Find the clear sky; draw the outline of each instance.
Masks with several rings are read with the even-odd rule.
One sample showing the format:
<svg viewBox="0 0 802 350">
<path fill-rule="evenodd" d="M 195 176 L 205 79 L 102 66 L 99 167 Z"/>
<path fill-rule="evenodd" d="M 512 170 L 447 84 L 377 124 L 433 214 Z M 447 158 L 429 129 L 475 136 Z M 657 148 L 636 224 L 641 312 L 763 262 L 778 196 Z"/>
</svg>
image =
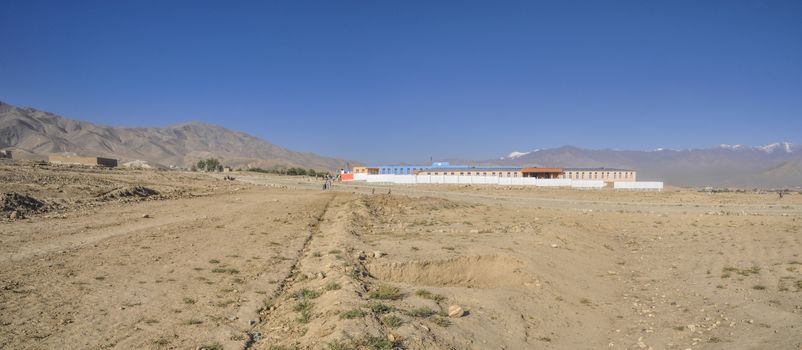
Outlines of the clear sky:
<svg viewBox="0 0 802 350">
<path fill-rule="evenodd" d="M 0 12 L 0 101 L 51 111 L 72 118 L 120 126 L 163 126 L 195 119 L 241 130 L 288 148 L 370 162 L 421 161 L 436 158 L 492 159 L 507 153 L 569 144 L 592 148 L 642 149 L 707 147 L 723 143 L 756 145 L 780 141 L 802 142 L 802 1 L 367 1 L 66 1 L 4 0 Z"/>
</svg>

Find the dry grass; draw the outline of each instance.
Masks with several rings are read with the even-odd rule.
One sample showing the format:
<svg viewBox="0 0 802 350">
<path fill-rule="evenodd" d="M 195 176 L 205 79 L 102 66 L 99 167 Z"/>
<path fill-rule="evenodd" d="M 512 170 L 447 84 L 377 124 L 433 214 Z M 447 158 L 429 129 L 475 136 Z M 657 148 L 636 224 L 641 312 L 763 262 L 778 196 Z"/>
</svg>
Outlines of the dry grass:
<svg viewBox="0 0 802 350">
<path fill-rule="evenodd" d="M 389 300 L 397 300 L 402 298 L 403 296 L 399 288 L 389 285 L 385 284 L 381 284 L 374 290 L 369 293 L 369 297 L 372 299 Z"/>
<path fill-rule="evenodd" d="M 341 312 L 338 316 L 342 319 L 351 319 L 364 317 L 368 313 L 363 310 L 359 309 L 354 309 L 349 311 Z"/>
<path fill-rule="evenodd" d="M 435 294 L 427 290 L 421 289 L 419 289 L 414 293 L 418 296 L 423 298 L 432 300 L 439 303 L 440 302 L 445 300 L 446 299 L 443 295 Z"/>
</svg>

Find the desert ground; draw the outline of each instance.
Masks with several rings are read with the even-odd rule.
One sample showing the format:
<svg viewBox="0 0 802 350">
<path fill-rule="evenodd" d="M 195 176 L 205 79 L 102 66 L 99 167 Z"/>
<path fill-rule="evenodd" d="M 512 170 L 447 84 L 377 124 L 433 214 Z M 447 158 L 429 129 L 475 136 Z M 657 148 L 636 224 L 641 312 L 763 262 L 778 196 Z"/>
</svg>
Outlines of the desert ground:
<svg viewBox="0 0 802 350">
<path fill-rule="evenodd" d="M 752 191 L 717 193 L 671 188 L 659 193 L 477 186 L 396 186 L 335 182 L 333 190 L 321 191 L 322 182 L 309 178 L 247 173 L 213 174 L 170 171 L 83 168 L 2 161 L 0 165 L 0 349 L 656 349 L 802 349 L 802 195 L 792 192 L 780 200 L 776 194 Z"/>
</svg>

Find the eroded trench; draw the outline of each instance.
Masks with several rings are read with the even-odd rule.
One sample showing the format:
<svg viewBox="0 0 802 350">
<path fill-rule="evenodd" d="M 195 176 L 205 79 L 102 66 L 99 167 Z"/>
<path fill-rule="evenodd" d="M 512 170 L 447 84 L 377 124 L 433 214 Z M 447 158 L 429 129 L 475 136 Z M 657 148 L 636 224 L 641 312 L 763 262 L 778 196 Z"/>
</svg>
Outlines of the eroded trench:
<svg viewBox="0 0 802 350">
<path fill-rule="evenodd" d="M 441 286 L 475 288 L 516 287 L 533 284 L 537 281 L 534 276 L 523 270 L 523 262 L 512 257 L 496 255 L 481 255 L 477 256 L 465 256 L 442 260 L 415 261 L 382 263 L 373 262 L 365 265 L 370 275 L 380 280 L 427 286 Z"/>
</svg>

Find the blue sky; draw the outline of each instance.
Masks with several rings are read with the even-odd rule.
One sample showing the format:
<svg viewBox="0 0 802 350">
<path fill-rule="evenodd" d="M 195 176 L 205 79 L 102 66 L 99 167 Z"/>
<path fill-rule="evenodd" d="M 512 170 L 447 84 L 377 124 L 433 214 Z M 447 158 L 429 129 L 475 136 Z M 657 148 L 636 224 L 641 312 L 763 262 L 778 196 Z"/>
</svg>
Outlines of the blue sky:
<svg viewBox="0 0 802 350">
<path fill-rule="evenodd" d="M 242 130 L 288 148 L 370 162 L 424 161 L 433 158 L 493 158 L 510 152 L 570 144 L 590 148 L 644 149 L 705 147 L 723 143 L 762 144 L 780 141 L 801 142 L 802 128 L 802 1 L 146 1 L 11 1 L 4 1 L 0 14 L 0 101 L 39 108 L 76 119 L 121 126 L 160 126 L 195 120 Z"/>
</svg>

